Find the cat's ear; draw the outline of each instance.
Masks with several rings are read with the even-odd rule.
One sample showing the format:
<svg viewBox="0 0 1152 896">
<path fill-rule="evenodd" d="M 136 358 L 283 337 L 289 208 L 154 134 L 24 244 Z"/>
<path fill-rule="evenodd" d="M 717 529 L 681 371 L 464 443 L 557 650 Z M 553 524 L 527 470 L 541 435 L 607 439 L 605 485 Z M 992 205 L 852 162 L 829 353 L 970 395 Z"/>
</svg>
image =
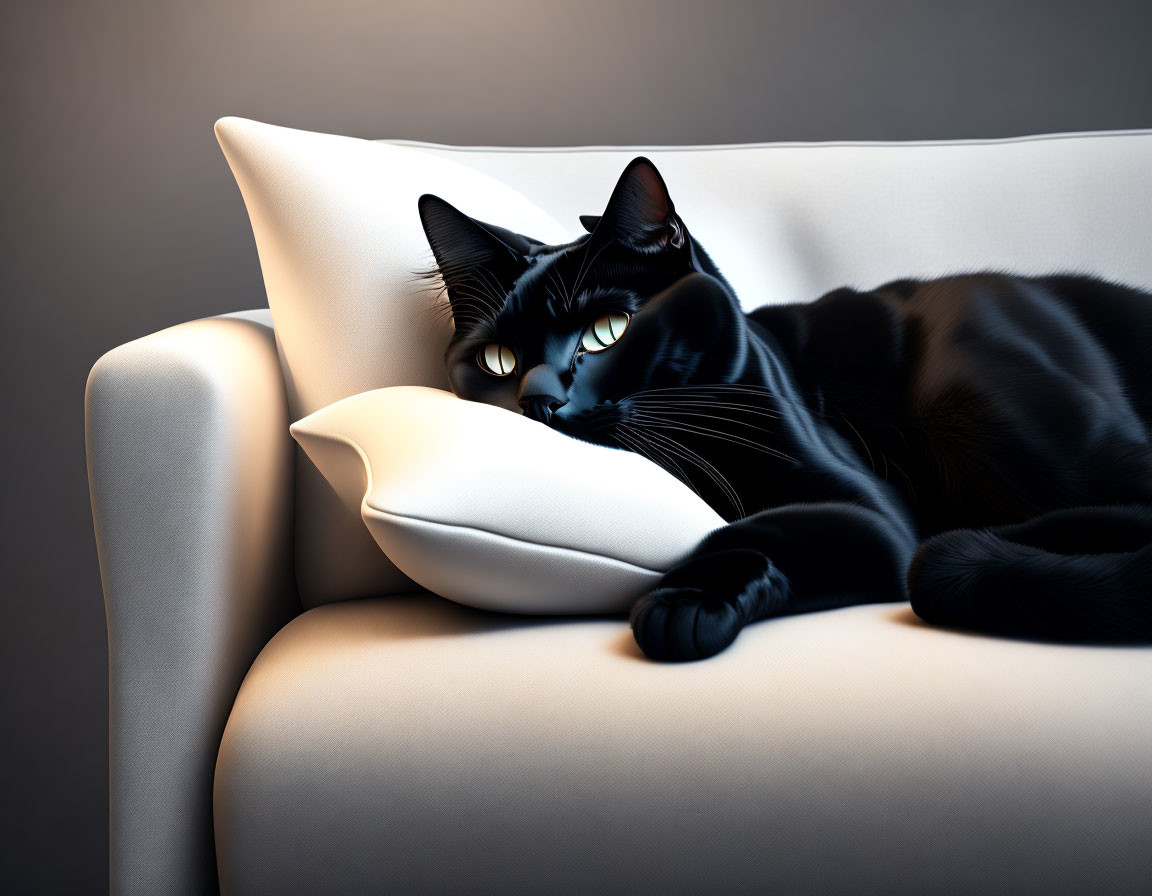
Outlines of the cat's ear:
<svg viewBox="0 0 1152 896">
<path fill-rule="evenodd" d="M 644 157 L 637 157 L 628 164 L 616 185 L 605 211 L 596 224 L 593 232 L 596 238 L 611 238 L 637 249 L 648 252 L 684 247 L 686 240 L 686 234 L 662 177 L 651 161 Z"/>
<path fill-rule="evenodd" d="M 580 223 L 588 233 L 594 232 L 602 217 L 598 215 L 581 215 L 579 218 Z"/>
<path fill-rule="evenodd" d="M 527 266 L 524 255 L 502 237 L 525 241 L 530 239 L 504 229 L 485 224 L 469 217 L 441 198 L 425 193 L 418 200 L 420 219 L 437 264 L 438 271 L 446 286 L 454 316 L 467 304 L 477 304 L 479 295 L 485 297 L 484 302 L 490 306 L 497 297 L 490 295 L 498 285 L 504 292 L 510 291 L 515 281 Z"/>
</svg>

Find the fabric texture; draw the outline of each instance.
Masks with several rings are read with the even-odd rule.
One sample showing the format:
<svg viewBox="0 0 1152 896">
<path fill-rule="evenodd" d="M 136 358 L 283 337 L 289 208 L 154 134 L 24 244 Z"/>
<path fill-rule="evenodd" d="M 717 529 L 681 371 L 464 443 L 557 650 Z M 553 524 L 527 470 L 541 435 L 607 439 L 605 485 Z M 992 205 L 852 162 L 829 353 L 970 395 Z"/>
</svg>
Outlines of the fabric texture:
<svg viewBox="0 0 1152 896">
<path fill-rule="evenodd" d="M 211 893 L 217 885 L 211 831 L 210 781 L 221 733 L 244 674 L 266 640 L 298 609 L 291 580 L 292 452 L 284 385 L 267 310 L 193 321 L 122 345 L 103 356 L 90 372 L 85 401 L 85 430 L 93 516 L 107 613 L 109 657 L 111 891 L 121 896 Z"/>
<path fill-rule="evenodd" d="M 750 626 L 730 650 L 704 663 L 668 666 L 643 660 L 623 619 L 555 620 L 484 613 L 426 595 L 348 602 L 314 609 L 293 621 L 264 650 L 243 684 L 222 742 L 215 781 L 215 824 L 223 894 L 500 893 L 698 894 L 703 893 L 1146 893 L 1152 867 L 1152 653 L 1145 649 L 1024 643 L 933 629 L 917 621 L 906 605 L 871 605 L 767 621 Z"/>
<path fill-rule="evenodd" d="M 442 596 L 475 607 L 520 613 L 597 613 L 623 611 L 723 521 L 701 498 L 665 470 L 639 455 L 575 440 L 525 417 L 495 407 L 461 400 L 448 392 L 421 387 L 393 387 L 363 393 L 335 403 L 291 425 L 291 433 L 348 506 L 359 513 L 381 549 L 414 581 Z"/>
<path fill-rule="evenodd" d="M 486 148 L 352 139 L 227 118 L 217 123 L 217 134 L 248 206 L 283 358 L 293 420 L 361 391 L 396 385 L 446 386 L 441 358 L 449 327 L 411 273 L 432 263 L 417 216 L 416 199 L 423 192 L 436 193 L 468 214 L 551 242 L 579 235 L 578 215 L 600 213 L 626 162 L 643 153 L 657 163 L 691 232 L 702 241 L 749 309 L 768 303 L 808 301 L 838 286 L 872 287 L 893 279 L 987 268 L 1029 273 L 1095 271 L 1136 286 L 1152 289 L 1152 255 L 1147 250 L 1147 209 L 1152 207 L 1152 132 L 1064 135 L 1009 140 L 926 143 L 757 144 L 695 147 Z M 302 460 L 297 473 L 297 571 L 305 604 L 398 591 L 411 587 L 309 462 Z"/>
</svg>

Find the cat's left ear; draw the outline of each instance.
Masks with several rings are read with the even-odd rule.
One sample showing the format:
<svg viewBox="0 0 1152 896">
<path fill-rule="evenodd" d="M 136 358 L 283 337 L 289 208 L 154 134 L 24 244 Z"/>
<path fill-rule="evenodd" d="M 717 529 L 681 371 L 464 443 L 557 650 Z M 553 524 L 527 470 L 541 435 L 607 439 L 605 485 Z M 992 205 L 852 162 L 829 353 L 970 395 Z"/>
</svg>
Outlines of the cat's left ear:
<svg viewBox="0 0 1152 896">
<path fill-rule="evenodd" d="M 453 313 L 472 310 L 465 306 L 479 302 L 477 294 L 499 289 L 502 293 L 510 290 L 527 265 L 525 257 L 538 242 L 503 228 L 485 224 L 469 217 L 439 197 L 425 193 L 418 201 L 419 214 L 427 238 L 436 260 L 439 272 L 446 286 Z M 504 295 L 487 296 L 486 302 L 503 301 Z"/>
<path fill-rule="evenodd" d="M 595 239 L 612 238 L 640 251 L 651 252 L 683 247 L 687 239 L 683 224 L 677 214 L 662 177 L 652 162 L 644 157 L 637 157 L 628 164 L 615 187 L 605 212 L 596 223 L 593 232 Z"/>
</svg>

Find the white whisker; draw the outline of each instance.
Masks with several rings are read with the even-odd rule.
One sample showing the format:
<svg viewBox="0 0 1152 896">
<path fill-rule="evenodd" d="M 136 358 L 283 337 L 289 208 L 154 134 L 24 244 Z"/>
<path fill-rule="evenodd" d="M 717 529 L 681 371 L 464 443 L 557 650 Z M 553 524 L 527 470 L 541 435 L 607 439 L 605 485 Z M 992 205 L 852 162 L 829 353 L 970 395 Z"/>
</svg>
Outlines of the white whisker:
<svg viewBox="0 0 1152 896">
<path fill-rule="evenodd" d="M 697 433 L 706 437 L 717 439 L 744 446 L 795 464 L 799 462 L 796 459 L 775 449 L 744 438 L 707 427 L 692 424 L 680 423 L 646 412 L 637 412 L 653 422 L 649 425 L 659 426 L 663 428 L 688 431 Z"/>
</svg>

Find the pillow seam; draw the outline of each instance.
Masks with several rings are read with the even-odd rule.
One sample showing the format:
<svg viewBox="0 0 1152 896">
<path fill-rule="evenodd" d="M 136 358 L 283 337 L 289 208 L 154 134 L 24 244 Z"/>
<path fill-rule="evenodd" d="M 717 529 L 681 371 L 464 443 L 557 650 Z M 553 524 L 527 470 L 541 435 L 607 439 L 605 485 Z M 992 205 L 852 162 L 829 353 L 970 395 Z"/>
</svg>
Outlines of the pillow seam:
<svg viewBox="0 0 1152 896">
<path fill-rule="evenodd" d="M 654 569 L 631 561 L 601 553 L 568 546 L 524 539 L 480 527 L 464 525 L 381 509 L 365 503 L 362 506 L 362 515 L 367 515 L 388 521 L 388 519 L 405 520 L 464 531 L 474 532 L 522 545 L 559 550 L 588 557 L 606 560 L 625 565 L 641 572 L 662 576 L 667 570 Z"/>
</svg>

